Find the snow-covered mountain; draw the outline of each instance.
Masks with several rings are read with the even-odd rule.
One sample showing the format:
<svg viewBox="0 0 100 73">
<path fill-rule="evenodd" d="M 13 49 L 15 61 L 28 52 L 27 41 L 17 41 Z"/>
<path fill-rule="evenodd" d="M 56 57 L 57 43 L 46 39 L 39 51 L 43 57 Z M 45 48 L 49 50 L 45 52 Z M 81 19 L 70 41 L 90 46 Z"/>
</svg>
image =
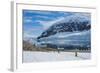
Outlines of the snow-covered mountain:
<svg viewBox="0 0 100 73">
<path fill-rule="evenodd" d="M 67 32 L 81 31 L 88 30 L 92 27 L 91 26 L 90 23 L 91 25 L 90 21 L 91 23 L 90 19 L 91 21 L 90 17 L 80 14 L 74 14 L 66 17 L 64 17 L 58 21 L 52 24 L 52 26 L 51 26 L 41 34 L 38 38 L 39 40 L 41 38 L 50 36 L 56 34 L 56 33 Z"/>
<path fill-rule="evenodd" d="M 79 47 L 86 48 L 90 48 L 91 46 L 91 29 L 90 31 L 91 27 L 91 21 L 90 17 L 80 14 L 75 14 L 68 16 L 64 18 L 63 18 L 60 20 L 52 24 L 52 26 L 51 26 L 42 33 L 37 39 L 38 43 L 44 45 L 49 45 L 49 47 L 53 47 L 52 46 L 56 48 L 58 47 L 65 48 L 72 48 L 72 47 L 76 48 L 74 47 L 79 48 Z"/>
</svg>

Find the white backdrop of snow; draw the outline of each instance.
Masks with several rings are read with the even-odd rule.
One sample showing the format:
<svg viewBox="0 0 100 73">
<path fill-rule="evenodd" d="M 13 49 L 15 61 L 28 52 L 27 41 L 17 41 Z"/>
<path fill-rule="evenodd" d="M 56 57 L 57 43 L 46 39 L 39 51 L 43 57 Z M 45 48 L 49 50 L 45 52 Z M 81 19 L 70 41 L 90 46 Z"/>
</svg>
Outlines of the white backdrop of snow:
<svg viewBox="0 0 100 73">
<path fill-rule="evenodd" d="M 75 57 L 75 53 L 73 52 L 59 52 L 61 53 L 55 52 L 37 52 L 27 51 L 23 51 L 23 63 L 37 62 L 42 62 L 51 61 L 49 62 L 54 61 L 69 61 L 73 60 L 71 61 L 76 60 L 86 60 L 91 58 L 91 54 L 89 53 L 78 53 L 78 57 Z"/>
</svg>

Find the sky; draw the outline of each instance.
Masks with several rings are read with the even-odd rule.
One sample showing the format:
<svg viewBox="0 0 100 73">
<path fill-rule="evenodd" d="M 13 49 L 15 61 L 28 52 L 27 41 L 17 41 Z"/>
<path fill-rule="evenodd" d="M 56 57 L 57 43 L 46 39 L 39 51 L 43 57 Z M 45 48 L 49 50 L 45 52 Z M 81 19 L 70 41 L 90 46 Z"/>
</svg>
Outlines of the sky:
<svg viewBox="0 0 100 73">
<path fill-rule="evenodd" d="M 58 21 L 65 19 L 63 18 L 74 14 L 76 13 L 73 12 L 69 12 L 55 11 L 41 11 L 37 10 L 39 11 L 35 10 L 23 10 L 23 32 L 24 38 L 35 38 L 41 35 L 42 32 L 48 28 L 54 23 Z M 85 15 L 87 15 L 86 13 Z"/>
</svg>

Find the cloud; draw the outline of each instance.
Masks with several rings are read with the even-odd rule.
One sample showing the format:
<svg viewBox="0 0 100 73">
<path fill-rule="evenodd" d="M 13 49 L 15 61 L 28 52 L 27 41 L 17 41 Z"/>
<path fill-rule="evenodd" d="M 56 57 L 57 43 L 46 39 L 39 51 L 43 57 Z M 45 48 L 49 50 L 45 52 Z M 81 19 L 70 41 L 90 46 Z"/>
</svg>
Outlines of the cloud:
<svg viewBox="0 0 100 73">
<path fill-rule="evenodd" d="M 45 11 L 41 10 L 43 11 L 37 10 L 25 10 L 25 12 L 30 13 L 42 14 L 46 15 L 49 14 L 53 14 L 53 12 L 51 11 Z"/>
<path fill-rule="evenodd" d="M 47 16 L 43 15 L 37 15 L 32 18 L 34 18 L 43 19 L 41 20 L 47 19 L 45 20 L 49 19 L 53 19 L 53 18 L 46 15 Z"/>
<path fill-rule="evenodd" d="M 90 18 L 91 18 L 91 13 L 87 13 L 83 12 L 85 13 L 81 12 L 76 12 L 78 13 L 74 13 L 74 15 L 79 15 L 84 16 Z"/>
<path fill-rule="evenodd" d="M 55 14 L 65 16 L 67 15 L 69 15 L 74 12 L 70 12 L 58 11 L 49 11 L 45 10 L 47 11 L 43 10 L 24 10 L 25 13 L 33 14 L 38 15 L 38 14 L 41 15 L 46 15 L 44 16 L 53 15 L 57 15 Z"/>
<path fill-rule="evenodd" d="M 29 37 L 38 37 L 34 35 L 29 32 L 24 32 L 24 38 Z"/>
<path fill-rule="evenodd" d="M 38 36 L 34 34 L 33 31 L 27 30 L 29 31 L 24 31 L 23 35 L 25 39 L 26 38 L 28 37 L 29 38 L 36 38 Z"/>
<path fill-rule="evenodd" d="M 31 19 L 25 19 L 24 22 L 26 23 L 33 22 Z"/>
<path fill-rule="evenodd" d="M 23 34 L 25 38 L 28 37 L 30 37 L 35 38 L 41 34 L 43 30 L 42 29 L 44 28 L 40 27 L 38 27 L 34 28 L 36 27 L 33 27 L 25 29 L 24 30 Z M 41 31 L 40 32 L 40 30 L 41 30 Z"/>
<path fill-rule="evenodd" d="M 26 23 L 33 22 L 32 19 L 32 17 L 24 17 L 23 19 L 25 24 Z"/>
<path fill-rule="evenodd" d="M 44 29 L 46 29 L 51 26 L 57 22 L 61 21 L 65 18 L 63 17 L 60 17 L 56 18 L 54 20 L 48 21 L 38 21 L 42 26 L 43 24 Z"/>
<path fill-rule="evenodd" d="M 40 24 L 40 21 L 46 21 L 55 19 L 55 18 L 47 16 L 41 15 L 37 15 L 33 17 L 28 17 L 28 16 L 23 18 L 24 22 L 26 23 L 30 23 L 39 22 Z"/>
</svg>

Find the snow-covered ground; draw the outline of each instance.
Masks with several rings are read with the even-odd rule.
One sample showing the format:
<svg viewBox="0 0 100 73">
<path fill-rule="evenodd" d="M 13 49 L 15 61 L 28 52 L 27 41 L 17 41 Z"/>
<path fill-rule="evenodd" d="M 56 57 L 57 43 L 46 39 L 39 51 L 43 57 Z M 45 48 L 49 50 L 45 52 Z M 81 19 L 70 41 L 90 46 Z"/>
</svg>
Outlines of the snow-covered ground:
<svg viewBox="0 0 100 73">
<path fill-rule="evenodd" d="M 23 62 L 26 62 L 24 63 L 29 62 L 27 63 L 32 62 L 39 62 L 52 61 L 64 61 L 77 60 L 84 60 L 92 58 L 91 57 L 91 53 L 78 53 L 78 57 L 75 57 L 75 53 L 73 52 L 59 52 L 61 53 L 55 52 L 37 52 L 27 51 L 23 51 Z"/>
</svg>

